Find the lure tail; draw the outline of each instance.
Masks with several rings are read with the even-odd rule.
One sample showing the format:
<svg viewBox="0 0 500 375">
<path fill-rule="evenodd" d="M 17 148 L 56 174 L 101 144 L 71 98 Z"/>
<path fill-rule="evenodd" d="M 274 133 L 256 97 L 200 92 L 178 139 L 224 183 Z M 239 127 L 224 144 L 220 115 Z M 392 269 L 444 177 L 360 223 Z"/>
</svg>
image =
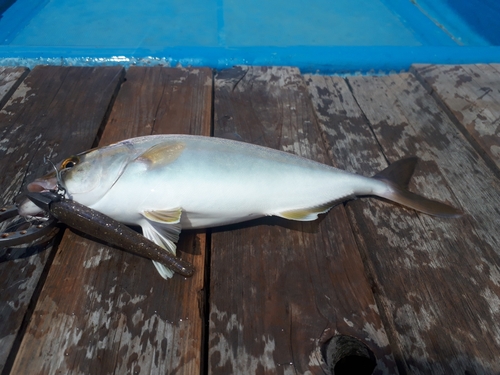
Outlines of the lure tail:
<svg viewBox="0 0 500 375">
<path fill-rule="evenodd" d="M 390 189 L 385 190 L 385 192 L 378 195 L 389 200 L 424 213 L 435 216 L 452 218 L 462 216 L 463 212 L 447 204 L 432 200 L 411 192 L 407 188 L 414 171 L 418 159 L 415 157 L 411 157 L 395 162 L 385 169 L 374 176 L 372 178 L 382 181 L 388 185 Z"/>
</svg>

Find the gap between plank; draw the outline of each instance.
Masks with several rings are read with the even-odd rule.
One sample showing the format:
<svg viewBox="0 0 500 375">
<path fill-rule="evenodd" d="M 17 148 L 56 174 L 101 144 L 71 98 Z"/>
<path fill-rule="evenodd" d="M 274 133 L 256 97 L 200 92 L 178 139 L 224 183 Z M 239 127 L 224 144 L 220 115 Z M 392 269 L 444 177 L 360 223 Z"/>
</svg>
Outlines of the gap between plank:
<svg viewBox="0 0 500 375">
<path fill-rule="evenodd" d="M 116 74 L 110 82 L 109 85 L 113 82 L 114 78 L 121 74 L 119 82 L 117 82 L 115 89 L 111 96 L 110 100 L 98 129 L 91 148 L 95 148 L 98 147 L 101 138 L 107 124 L 113 108 L 117 97 L 122 85 L 126 80 L 125 76 L 126 72 L 124 68 L 123 68 L 118 72 Z M 100 91 L 104 92 L 105 90 Z"/>
<path fill-rule="evenodd" d="M 210 324 L 210 296 L 211 274 L 211 252 L 212 232 L 210 228 L 206 228 L 205 231 L 205 262 L 204 269 L 205 275 L 204 282 L 203 305 L 199 312 L 202 314 L 202 327 L 200 361 L 200 375 L 208 375 L 209 371 L 209 357 L 208 355 L 210 347 L 209 342 L 210 334 L 209 330 Z M 215 119 L 215 80 L 216 70 L 212 69 L 211 105 L 210 114 L 210 127 L 209 136 L 214 137 Z"/>
<path fill-rule="evenodd" d="M 397 337 L 384 308 L 384 305 L 380 297 L 379 289 L 380 283 L 372 263 L 369 261 L 369 257 L 365 250 L 366 248 L 363 242 L 363 238 L 357 225 L 354 212 L 348 206 L 349 200 L 343 203 L 347 214 L 349 227 L 351 228 L 356 244 L 368 281 L 370 285 L 373 297 L 377 307 L 379 316 L 386 333 L 386 335 L 399 375 L 408 375 L 405 369 L 403 352 L 398 344 Z M 364 122 L 366 123 L 373 137 L 376 141 L 380 153 L 383 157 L 387 165 L 390 165 L 389 160 L 385 154 L 382 146 L 373 128 L 372 124 L 364 112 L 357 98 L 349 80 L 344 78 L 347 86 L 363 117 Z"/>
</svg>

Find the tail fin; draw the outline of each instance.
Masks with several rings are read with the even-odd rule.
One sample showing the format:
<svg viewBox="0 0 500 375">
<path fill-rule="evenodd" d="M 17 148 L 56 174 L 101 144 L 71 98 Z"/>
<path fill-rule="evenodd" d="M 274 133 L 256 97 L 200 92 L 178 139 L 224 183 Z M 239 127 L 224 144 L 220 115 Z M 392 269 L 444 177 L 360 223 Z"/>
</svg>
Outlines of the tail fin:
<svg viewBox="0 0 500 375">
<path fill-rule="evenodd" d="M 430 215 L 444 217 L 458 217 L 464 214 L 463 212 L 449 205 L 437 201 L 431 200 L 417 194 L 413 193 L 408 190 L 408 185 L 414 171 L 418 159 L 415 157 L 411 157 L 395 162 L 385 169 L 374 176 L 373 178 L 387 183 L 390 187 L 382 197 L 400 204 Z"/>
</svg>

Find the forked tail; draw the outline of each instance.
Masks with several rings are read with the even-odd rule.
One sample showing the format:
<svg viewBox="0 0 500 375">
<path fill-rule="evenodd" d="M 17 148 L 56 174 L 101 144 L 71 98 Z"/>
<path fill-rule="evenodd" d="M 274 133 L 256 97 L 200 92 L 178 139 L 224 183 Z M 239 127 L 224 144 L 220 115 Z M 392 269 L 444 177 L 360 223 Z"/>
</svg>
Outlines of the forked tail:
<svg viewBox="0 0 500 375">
<path fill-rule="evenodd" d="M 411 192 L 407 188 L 414 171 L 418 159 L 415 157 L 410 157 L 393 163 L 385 169 L 374 176 L 372 178 L 385 182 L 390 188 L 383 193 L 378 195 L 389 200 L 430 215 L 444 217 L 458 217 L 464 214 L 463 212 L 447 204 L 432 200 Z"/>
</svg>

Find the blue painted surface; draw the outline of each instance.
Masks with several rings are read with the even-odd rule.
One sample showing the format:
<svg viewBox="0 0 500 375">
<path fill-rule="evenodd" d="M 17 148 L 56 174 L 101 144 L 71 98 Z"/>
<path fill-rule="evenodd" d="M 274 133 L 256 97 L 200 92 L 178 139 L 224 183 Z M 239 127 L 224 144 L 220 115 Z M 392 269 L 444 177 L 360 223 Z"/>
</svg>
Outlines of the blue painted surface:
<svg viewBox="0 0 500 375">
<path fill-rule="evenodd" d="M 418 0 L 418 4 L 426 14 L 438 22 L 463 45 L 500 45 L 500 1 L 496 0 L 469 0 L 465 1 L 447 0 L 442 1 L 428 0 Z"/>
<path fill-rule="evenodd" d="M 422 45 L 418 33 L 407 29 L 381 1 L 365 0 L 312 0 L 308 2 L 301 0 L 272 0 L 268 1 L 236 0 L 218 0 L 214 1 L 200 0 L 152 0 L 142 3 L 134 0 L 87 0 L 83 1 L 65 0 L 41 1 L 37 7 L 29 0 L 19 0 L 5 15 L 5 26 L 0 21 L 0 30 L 18 30 L 8 38 L 8 44 L 30 46 L 69 46 L 143 48 L 155 46 L 202 46 L 206 47 L 285 46 L 310 45 L 319 46 L 344 45 Z M 28 5 L 33 7 L 22 26 L 8 27 L 8 19 L 22 17 Z"/>
<path fill-rule="evenodd" d="M 491 16 L 475 18 L 470 13 L 468 20 L 461 14 L 472 12 L 464 0 L 456 0 L 451 7 L 447 0 L 359 0 L 266 0 L 150 0 L 146 2 L 127 0 L 18 0 L 1 16 L 0 25 L 0 64 L 22 62 L 29 65 L 42 62 L 72 64 L 132 63 L 139 64 L 158 63 L 209 66 L 219 68 L 240 64 L 265 65 L 295 65 L 306 71 L 339 72 L 405 70 L 414 62 L 431 63 L 500 62 L 500 29 L 493 17 L 500 15 L 496 0 L 481 0 L 489 4 Z"/>
</svg>

